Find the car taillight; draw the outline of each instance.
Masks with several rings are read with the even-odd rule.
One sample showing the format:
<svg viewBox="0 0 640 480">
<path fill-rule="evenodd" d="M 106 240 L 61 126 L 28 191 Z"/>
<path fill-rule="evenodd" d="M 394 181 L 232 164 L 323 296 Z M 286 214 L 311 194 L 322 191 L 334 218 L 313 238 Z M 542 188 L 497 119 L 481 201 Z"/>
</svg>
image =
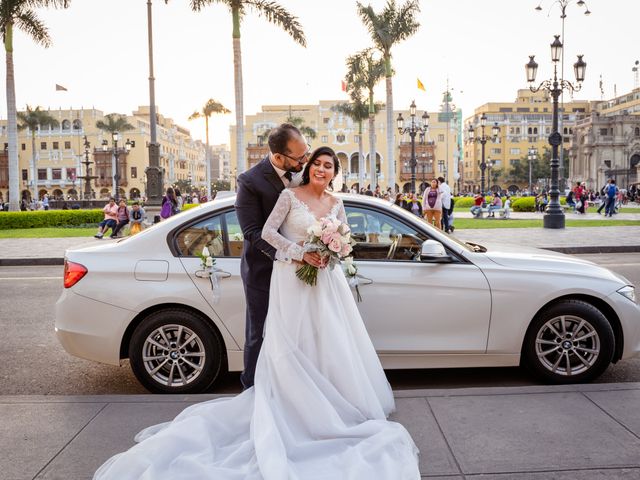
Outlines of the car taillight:
<svg viewBox="0 0 640 480">
<path fill-rule="evenodd" d="M 78 263 L 72 262 L 66 259 L 65 258 L 64 269 L 64 288 L 69 288 L 76 284 L 80 280 L 85 276 L 88 271 L 86 267 Z"/>
</svg>

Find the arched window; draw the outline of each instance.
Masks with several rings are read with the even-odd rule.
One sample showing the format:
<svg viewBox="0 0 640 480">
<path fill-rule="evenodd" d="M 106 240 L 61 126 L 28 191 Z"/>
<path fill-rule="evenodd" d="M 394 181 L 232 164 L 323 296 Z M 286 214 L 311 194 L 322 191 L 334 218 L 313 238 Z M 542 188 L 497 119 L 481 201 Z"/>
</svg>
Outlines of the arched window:
<svg viewBox="0 0 640 480">
<path fill-rule="evenodd" d="M 65 120 L 62 121 L 62 130 L 70 130 L 71 126 L 71 125 L 70 121 L 65 119 Z"/>
<path fill-rule="evenodd" d="M 636 127 L 634 133 L 634 134 L 636 137 L 640 137 L 640 127 Z"/>
<path fill-rule="evenodd" d="M 73 130 L 81 130 L 82 128 L 82 123 L 79 119 L 75 119 L 73 122 Z"/>
<path fill-rule="evenodd" d="M 336 136 L 336 142 L 339 143 L 344 143 L 345 141 L 345 135 L 341 133 Z"/>
<path fill-rule="evenodd" d="M 538 128 L 536 127 L 534 127 L 533 132 L 534 134 L 538 134 Z"/>
<path fill-rule="evenodd" d="M 533 132 L 531 127 L 529 127 L 528 129 L 528 133 L 530 136 Z"/>
</svg>

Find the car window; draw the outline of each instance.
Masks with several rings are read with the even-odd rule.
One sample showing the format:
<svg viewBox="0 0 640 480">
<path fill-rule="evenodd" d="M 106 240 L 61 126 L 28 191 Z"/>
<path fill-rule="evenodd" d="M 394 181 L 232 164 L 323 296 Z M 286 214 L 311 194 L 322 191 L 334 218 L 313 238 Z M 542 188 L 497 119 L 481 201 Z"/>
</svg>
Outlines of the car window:
<svg viewBox="0 0 640 480">
<path fill-rule="evenodd" d="M 240 257 L 242 254 L 244 238 L 236 215 L 235 211 L 228 212 L 211 217 L 189 226 L 178 233 L 176 237 L 176 244 L 178 252 L 181 256 L 195 256 L 201 253 L 206 245 L 213 257 Z"/>
<path fill-rule="evenodd" d="M 356 242 L 353 251 L 353 255 L 356 260 L 384 260 L 388 261 L 413 260 L 419 257 L 422 244 L 428 237 L 423 233 L 382 212 L 361 208 L 346 206 L 347 219 L 351 229 L 352 237 Z"/>
</svg>

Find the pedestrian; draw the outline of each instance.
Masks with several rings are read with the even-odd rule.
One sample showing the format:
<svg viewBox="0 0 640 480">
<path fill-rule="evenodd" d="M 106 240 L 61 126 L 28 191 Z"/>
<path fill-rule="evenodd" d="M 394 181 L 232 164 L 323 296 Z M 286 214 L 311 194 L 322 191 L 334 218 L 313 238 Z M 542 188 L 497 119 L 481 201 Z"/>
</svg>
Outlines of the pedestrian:
<svg viewBox="0 0 640 480">
<path fill-rule="evenodd" d="M 438 177 L 439 187 L 441 191 L 442 209 L 442 228 L 445 232 L 449 233 L 451 232 L 449 218 L 453 211 L 453 204 L 450 186 L 446 182 L 443 176 Z"/>
<path fill-rule="evenodd" d="M 104 217 L 103 221 L 99 223 L 99 227 L 98 231 L 94 237 L 100 239 L 102 238 L 109 228 L 114 229 L 117 223 L 117 216 L 118 208 L 113 197 L 111 197 L 107 205 L 103 209 Z"/>
<path fill-rule="evenodd" d="M 395 197 L 395 199 L 394 204 L 400 207 L 404 206 L 403 205 L 403 194 L 401 193 L 397 193 Z"/>
<path fill-rule="evenodd" d="M 606 191 L 606 199 L 605 216 L 611 217 L 615 212 L 615 207 L 616 197 L 618 193 L 618 189 L 615 179 L 610 179 L 609 184 Z"/>
<path fill-rule="evenodd" d="M 178 188 L 177 187 L 174 191 L 176 199 L 177 207 L 177 212 L 183 211 L 182 210 L 184 203 L 184 198 Z"/>
<path fill-rule="evenodd" d="M 168 187 L 165 195 L 162 200 L 162 203 L 160 215 L 162 219 L 166 219 L 178 213 L 178 206 L 177 201 L 173 187 Z"/>
<path fill-rule="evenodd" d="M 47 194 L 43 195 L 42 204 L 44 211 L 49 210 L 49 195 Z"/>
<path fill-rule="evenodd" d="M 418 216 L 422 217 L 423 212 L 421 202 L 416 196 L 414 192 L 410 192 L 403 202 L 403 208 Z"/>
<path fill-rule="evenodd" d="M 502 200 L 499 194 L 499 193 L 496 192 L 493 197 L 491 203 L 488 208 L 488 217 L 495 218 L 495 211 L 502 209 Z"/>
<path fill-rule="evenodd" d="M 129 223 L 130 219 L 129 211 L 125 200 L 121 199 L 118 206 L 117 213 L 117 225 L 112 229 L 112 233 L 110 238 L 114 239 L 117 238 L 118 234 L 122 229 L 126 225 Z"/>
<path fill-rule="evenodd" d="M 478 218 L 481 217 L 482 210 L 484 202 L 484 197 L 481 193 L 477 193 L 474 197 L 474 204 L 471 208 L 470 211 L 474 217 Z"/>
<path fill-rule="evenodd" d="M 423 214 L 426 221 L 441 230 L 442 228 L 442 214 L 443 210 L 442 199 L 442 191 L 440 187 L 438 179 L 432 179 L 429 186 L 425 190 L 422 203 L 423 205 Z"/>
<path fill-rule="evenodd" d="M 142 223 L 146 214 L 144 210 L 137 201 L 133 203 L 130 218 L 131 225 L 130 230 L 130 235 L 134 235 L 140 232 L 143 228 Z"/>
</svg>

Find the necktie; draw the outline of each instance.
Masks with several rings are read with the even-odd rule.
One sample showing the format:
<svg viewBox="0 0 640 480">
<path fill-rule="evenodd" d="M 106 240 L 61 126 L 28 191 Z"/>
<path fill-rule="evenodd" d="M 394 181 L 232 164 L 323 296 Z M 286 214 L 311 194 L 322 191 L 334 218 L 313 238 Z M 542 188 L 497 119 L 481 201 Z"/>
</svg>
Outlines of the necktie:
<svg viewBox="0 0 640 480">
<path fill-rule="evenodd" d="M 290 182 L 292 179 L 292 172 L 288 171 L 286 171 L 283 175 L 283 177 L 287 179 Z"/>
</svg>

